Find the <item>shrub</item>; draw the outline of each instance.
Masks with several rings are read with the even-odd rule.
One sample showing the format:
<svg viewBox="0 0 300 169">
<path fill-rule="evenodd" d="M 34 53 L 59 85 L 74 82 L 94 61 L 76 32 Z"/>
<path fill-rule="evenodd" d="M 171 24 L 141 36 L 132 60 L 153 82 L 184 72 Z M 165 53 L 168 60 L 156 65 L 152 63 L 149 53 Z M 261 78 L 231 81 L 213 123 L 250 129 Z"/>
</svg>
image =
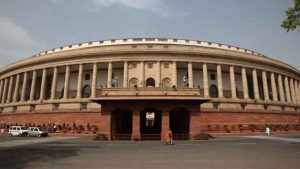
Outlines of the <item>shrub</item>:
<svg viewBox="0 0 300 169">
<path fill-rule="evenodd" d="M 213 138 L 214 137 L 209 134 L 205 133 L 198 133 L 197 135 L 196 133 L 195 140 L 208 140 Z"/>
<path fill-rule="evenodd" d="M 109 139 L 105 136 L 107 135 L 101 134 L 98 134 L 94 135 L 93 141 L 94 140 L 99 140 L 106 141 Z"/>
</svg>

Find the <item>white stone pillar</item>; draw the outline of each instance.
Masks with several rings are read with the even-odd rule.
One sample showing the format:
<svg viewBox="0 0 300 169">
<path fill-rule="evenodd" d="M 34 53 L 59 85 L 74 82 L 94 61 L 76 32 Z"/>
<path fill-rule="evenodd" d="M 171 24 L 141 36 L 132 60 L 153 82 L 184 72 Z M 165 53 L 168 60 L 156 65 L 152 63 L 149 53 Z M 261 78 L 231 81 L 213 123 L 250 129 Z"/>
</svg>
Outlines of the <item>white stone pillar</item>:
<svg viewBox="0 0 300 169">
<path fill-rule="evenodd" d="M 27 86 L 28 74 L 26 71 L 24 74 L 22 87 L 21 98 L 21 102 L 24 102 L 25 100 L 26 90 Z"/>
<path fill-rule="evenodd" d="M 157 61 L 157 78 L 156 82 L 157 80 L 156 87 L 161 87 L 161 62 L 159 61 Z"/>
<path fill-rule="evenodd" d="M 10 78 L 8 92 L 8 96 L 6 102 L 6 103 L 10 103 L 11 102 L 12 94 L 12 90 L 14 77 L 12 75 Z"/>
<path fill-rule="evenodd" d="M 19 88 L 20 78 L 20 74 L 17 74 L 16 79 L 15 88 L 13 98 L 13 102 L 16 103 L 18 98 Z"/>
<path fill-rule="evenodd" d="M 111 88 L 112 82 L 112 62 L 109 62 L 108 65 L 108 72 L 107 83 L 107 87 L 110 88 Z"/>
<path fill-rule="evenodd" d="M 222 75 L 222 71 L 221 66 L 219 63 L 217 66 L 217 78 L 218 88 L 218 92 L 219 98 L 223 98 L 224 97 L 223 94 L 223 88 Z"/>
<path fill-rule="evenodd" d="M 290 85 L 291 97 L 292 103 L 296 103 L 295 92 L 294 87 L 294 83 L 292 78 L 290 78 Z"/>
<path fill-rule="evenodd" d="M 296 103 L 299 104 L 300 103 L 299 94 L 299 89 L 298 82 L 295 78 L 294 84 L 296 99 Z"/>
<path fill-rule="evenodd" d="M 237 98 L 236 87 L 235 76 L 234 67 L 232 66 L 230 66 L 230 75 L 231 89 L 232 98 L 235 99 Z"/>
<path fill-rule="evenodd" d="M 93 63 L 93 68 L 92 83 L 92 89 L 91 98 L 95 98 L 96 97 L 97 85 L 97 77 L 98 67 L 97 63 Z"/>
<path fill-rule="evenodd" d="M 3 95 L 2 91 L 3 93 L 3 88 L 4 82 L 2 78 L 0 81 L 0 100 L 2 100 Z"/>
<path fill-rule="evenodd" d="M 124 88 L 128 88 L 128 62 L 126 61 L 124 61 L 124 71 L 123 86 Z"/>
<path fill-rule="evenodd" d="M 172 72 L 173 78 L 173 80 L 172 83 L 173 81 L 172 85 L 177 87 L 177 64 L 175 60 L 172 65 L 173 70 Z"/>
<path fill-rule="evenodd" d="M 208 76 L 207 65 L 206 63 L 203 63 L 203 79 L 204 93 L 204 97 L 210 97 L 209 94 L 208 80 Z"/>
<path fill-rule="evenodd" d="M 34 69 L 32 77 L 32 81 L 30 95 L 30 101 L 36 100 L 35 99 L 36 90 L 35 92 L 36 89 L 36 85 L 37 71 L 35 70 Z"/>
<path fill-rule="evenodd" d="M 141 87 L 145 87 L 145 66 L 144 61 L 141 61 Z"/>
<path fill-rule="evenodd" d="M 281 102 L 285 102 L 285 98 L 283 86 L 282 76 L 279 74 L 278 77 L 278 84 L 279 88 L 280 100 Z"/>
<path fill-rule="evenodd" d="M 291 98 L 289 86 L 288 78 L 286 75 L 284 81 L 285 79 L 285 87 L 287 102 L 291 103 L 289 102 L 291 102 Z"/>
<path fill-rule="evenodd" d="M 39 100 L 41 101 L 45 99 L 45 95 L 46 85 L 47 74 L 47 70 L 48 69 L 44 68 L 42 74 L 42 79 L 40 92 L 40 96 Z"/>
<path fill-rule="evenodd" d="M 268 85 L 267 80 L 266 71 L 262 71 L 262 76 L 263 86 L 264 96 L 264 100 L 269 101 L 270 99 L 269 98 Z"/>
<path fill-rule="evenodd" d="M 53 78 L 52 79 L 51 94 L 51 100 L 52 100 L 56 99 L 56 95 L 57 83 L 58 72 L 58 68 L 56 67 L 54 67 Z"/>
<path fill-rule="evenodd" d="M 7 96 L 7 90 L 8 82 L 8 78 L 5 78 L 4 83 L 3 93 L 2 96 L 2 104 L 4 104 L 6 100 Z"/>
<path fill-rule="evenodd" d="M 82 89 L 81 91 L 82 87 L 82 83 L 83 75 L 83 64 L 79 64 L 78 76 L 77 87 L 77 96 L 76 94 L 77 99 L 80 99 L 82 96 L 82 91 L 81 93 Z"/>
<path fill-rule="evenodd" d="M 244 99 L 249 99 L 248 83 L 247 79 L 246 68 L 244 67 L 242 67 L 242 76 L 243 90 Z"/>
<path fill-rule="evenodd" d="M 65 77 L 64 88 L 64 92 L 63 99 L 68 99 L 69 95 L 68 97 L 69 93 L 69 88 L 70 74 L 70 65 L 67 65 L 66 68 Z"/>
<path fill-rule="evenodd" d="M 275 77 L 274 73 L 271 73 L 271 83 L 272 89 L 273 101 L 278 101 L 277 90 L 276 86 Z"/>
<path fill-rule="evenodd" d="M 193 88 L 194 84 L 193 86 L 193 71 L 192 62 L 189 62 L 188 65 L 188 76 L 189 88 Z"/>
<path fill-rule="evenodd" d="M 258 82 L 256 69 L 253 69 L 252 75 L 253 77 L 253 82 L 254 92 L 255 98 L 256 100 L 260 100 L 259 91 L 258 86 Z"/>
</svg>

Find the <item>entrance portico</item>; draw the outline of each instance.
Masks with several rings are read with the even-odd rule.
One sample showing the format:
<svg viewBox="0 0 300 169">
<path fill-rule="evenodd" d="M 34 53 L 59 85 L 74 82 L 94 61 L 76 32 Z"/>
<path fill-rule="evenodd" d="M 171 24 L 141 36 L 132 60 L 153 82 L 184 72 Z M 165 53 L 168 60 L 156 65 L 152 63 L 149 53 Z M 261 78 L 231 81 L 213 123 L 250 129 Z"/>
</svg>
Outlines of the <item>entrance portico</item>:
<svg viewBox="0 0 300 169">
<path fill-rule="evenodd" d="M 201 112 L 200 105 L 210 100 L 193 96 L 180 96 L 182 97 L 171 96 L 160 97 L 150 96 L 122 97 L 107 96 L 90 100 L 101 105 L 100 130 L 101 133 L 106 135 L 111 140 L 125 139 L 138 140 L 162 140 L 170 128 L 173 132 L 175 139 L 192 139 L 199 132 L 201 132 L 201 128 L 199 124 L 201 123 Z"/>
</svg>

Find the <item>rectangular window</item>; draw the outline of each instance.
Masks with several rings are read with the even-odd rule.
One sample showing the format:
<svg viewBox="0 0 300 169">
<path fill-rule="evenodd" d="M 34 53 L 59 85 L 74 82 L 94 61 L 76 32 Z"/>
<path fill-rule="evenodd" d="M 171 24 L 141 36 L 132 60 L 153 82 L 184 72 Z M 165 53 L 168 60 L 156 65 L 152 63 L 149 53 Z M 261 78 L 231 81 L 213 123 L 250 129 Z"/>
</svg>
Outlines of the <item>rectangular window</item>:
<svg viewBox="0 0 300 169">
<path fill-rule="evenodd" d="M 35 110 L 36 106 L 34 105 L 30 105 L 30 112 L 36 111 Z"/>
<path fill-rule="evenodd" d="M 169 67 L 169 63 L 165 63 L 163 64 L 165 69 L 168 69 Z"/>
<path fill-rule="evenodd" d="M 53 111 L 58 110 L 59 110 L 59 104 L 53 104 Z"/>
<path fill-rule="evenodd" d="M 82 110 L 87 110 L 87 103 L 81 103 L 80 108 Z"/>
<path fill-rule="evenodd" d="M 85 78 L 83 78 L 87 81 L 90 80 L 90 74 L 88 72 L 86 75 L 85 73 Z"/>
<path fill-rule="evenodd" d="M 13 113 L 17 111 L 17 106 L 14 106 L 12 110 Z"/>
<path fill-rule="evenodd" d="M 151 69 L 153 68 L 153 63 L 148 63 L 147 66 L 150 70 Z"/>
<path fill-rule="evenodd" d="M 136 63 L 131 63 L 129 67 L 131 69 L 136 69 L 137 65 Z"/>
</svg>

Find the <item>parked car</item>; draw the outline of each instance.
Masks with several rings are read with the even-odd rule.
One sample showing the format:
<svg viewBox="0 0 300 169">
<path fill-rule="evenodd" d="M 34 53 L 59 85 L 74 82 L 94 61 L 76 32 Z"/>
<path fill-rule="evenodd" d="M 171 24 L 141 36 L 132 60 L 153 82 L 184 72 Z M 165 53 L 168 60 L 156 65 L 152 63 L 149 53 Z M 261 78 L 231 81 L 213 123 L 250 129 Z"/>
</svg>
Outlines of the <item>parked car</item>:
<svg viewBox="0 0 300 169">
<path fill-rule="evenodd" d="M 38 127 L 29 127 L 28 130 L 28 136 L 41 137 L 47 137 L 48 136 L 48 132 L 44 131 Z"/>
<path fill-rule="evenodd" d="M 9 129 L 9 135 L 12 136 L 27 136 L 28 134 L 27 128 L 23 126 L 11 126 Z"/>
</svg>

